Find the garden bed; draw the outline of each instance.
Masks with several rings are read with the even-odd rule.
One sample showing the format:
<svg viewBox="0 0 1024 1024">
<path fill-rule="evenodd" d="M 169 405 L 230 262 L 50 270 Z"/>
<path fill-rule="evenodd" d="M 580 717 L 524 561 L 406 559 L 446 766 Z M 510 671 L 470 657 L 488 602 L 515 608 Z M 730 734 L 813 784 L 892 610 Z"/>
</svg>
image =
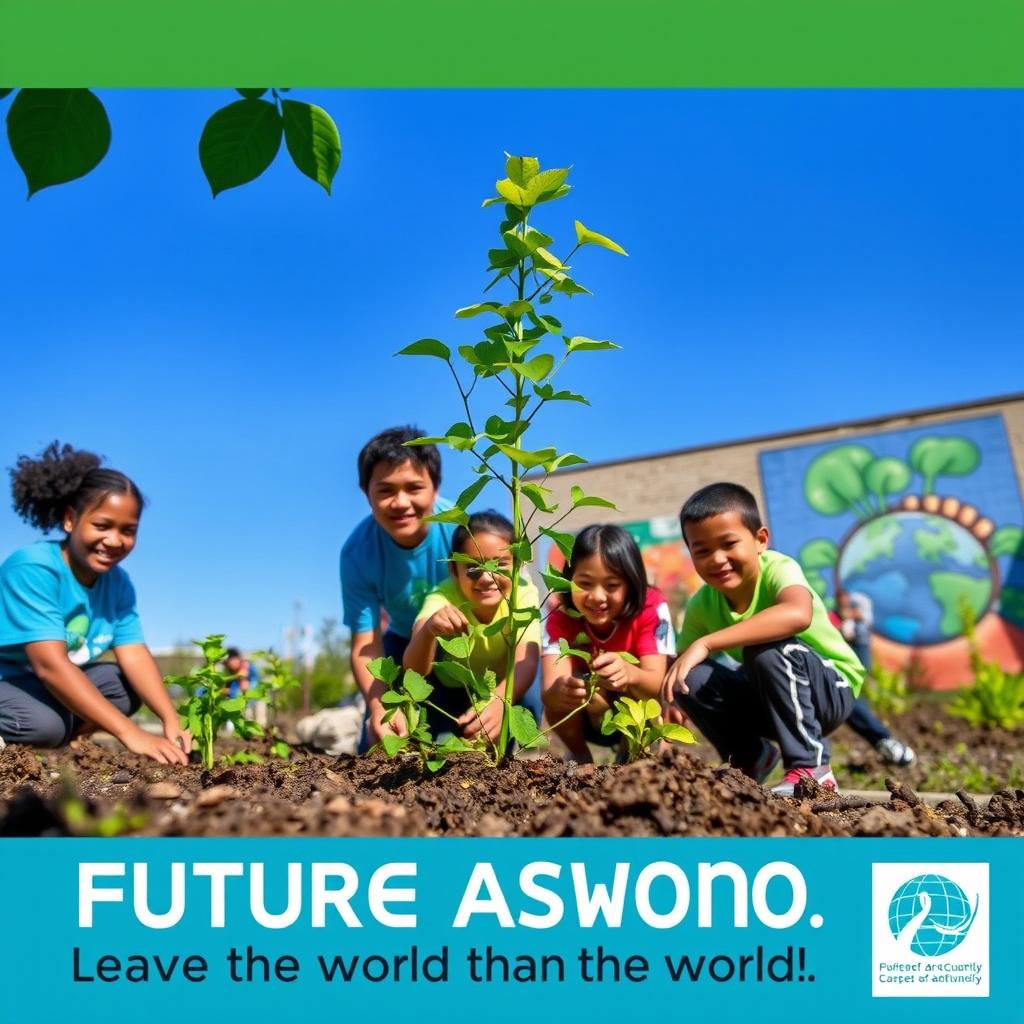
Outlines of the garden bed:
<svg viewBox="0 0 1024 1024">
<path fill-rule="evenodd" d="M 498 771 L 473 756 L 459 757 L 439 776 L 422 775 L 417 759 L 333 757 L 295 752 L 289 762 L 270 758 L 263 764 L 169 767 L 126 753 L 113 753 L 86 740 L 63 750 L 39 752 L 11 746 L 0 754 L 0 835 L 134 834 L 150 836 L 791 836 L 1024 835 L 1024 791 L 1005 791 L 984 808 L 953 799 L 933 809 L 917 802 L 913 792 L 894 783 L 890 801 L 881 805 L 821 792 L 812 785 L 794 799 L 776 798 L 732 768 L 716 765 L 677 747 L 630 766 L 578 766 L 546 756 L 517 760 Z"/>
</svg>

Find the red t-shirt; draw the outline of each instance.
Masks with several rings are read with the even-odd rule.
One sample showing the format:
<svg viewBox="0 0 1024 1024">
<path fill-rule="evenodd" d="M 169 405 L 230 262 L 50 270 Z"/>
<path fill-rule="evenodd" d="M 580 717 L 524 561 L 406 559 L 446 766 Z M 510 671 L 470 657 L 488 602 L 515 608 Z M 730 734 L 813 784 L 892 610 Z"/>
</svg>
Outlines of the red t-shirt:
<svg viewBox="0 0 1024 1024">
<path fill-rule="evenodd" d="M 645 602 L 638 615 L 631 619 L 619 621 L 610 635 L 599 639 L 584 618 L 571 618 L 560 605 L 549 614 L 546 624 L 546 641 L 543 653 L 547 655 L 559 655 L 559 639 L 565 639 L 571 648 L 585 646 L 575 640 L 582 633 L 586 633 L 590 641 L 588 648 L 594 655 L 605 652 L 627 652 L 638 658 L 652 654 L 675 655 L 675 638 L 669 608 L 665 598 L 656 588 L 648 587 Z M 581 672 L 584 666 L 574 663 L 573 672 Z"/>
</svg>

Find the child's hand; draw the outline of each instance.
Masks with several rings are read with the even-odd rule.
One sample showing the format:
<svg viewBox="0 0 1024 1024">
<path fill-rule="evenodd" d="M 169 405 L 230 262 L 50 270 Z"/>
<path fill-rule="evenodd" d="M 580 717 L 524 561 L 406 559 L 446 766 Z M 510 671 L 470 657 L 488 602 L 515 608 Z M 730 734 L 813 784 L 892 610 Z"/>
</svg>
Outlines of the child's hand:
<svg viewBox="0 0 1024 1024">
<path fill-rule="evenodd" d="M 710 651 L 703 640 L 697 640 L 684 652 L 680 655 L 669 669 L 662 684 L 660 698 L 664 715 L 674 704 L 675 694 L 688 692 L 685 680 L 691 670 L 706 660 L 710 655 Z"/>
<path fill-rule="evenodd" d="M 469 622 L 463 613 L 453 606 L 448 605 L 432 615 L 428 621 L 428 627 L 433 637 L 451 637 L 467 632 L 469 628 Z"/>
<path fill-rule="evenodd" d="M 177 745 L 188 755 L 192 748 L 192 736 L 188 729 L 181 729 L 177 717 L 166 720 L 163 724 L 164 736 L 171 742 Z"/>
<path fill-rule="evenodd" d="M 463 737 L 469 740 L 473 740 L 483 733 L 493 743 L 497 742 L 500 735 L 504 708 L 504 702 L 501 696 L 496 693 L 488 705 L 478 714 L 473 708 L 469 709 L 458 718 L 458 723 L 461 727 Z"/>
<path fill-rule="evenodd" d="M 603 652 L 594 657 L 591 663 L 591 670 L 599 676 L 603 687 L 617 691 L 623 691 L 631 684 L 632 678 L 629 665 L 614 652 Z"/>
<path fill-rule="evenodd" d="M 573 676 L 564 676 L 556 679 L 543 695 L 542 699 L 549 718 L 556 720 L 584 705 L 587 701 L 588 687 L 584 680 Z"/>
<path fill-rule="evenodd" d="M 386 724 L 381 720 L 388 709 L 377 699 L 370 699 L 369 704 L 369 730 L 371 743 L 379 742 L 382 736 L 391 733 L 400 736 L 405 736 L 408 732 L 407 724 L 403 714 L 399 710 Z"/>
<path fill-rule="evenodd" d="M 138 727 L 133 727 L 132 731 L 125 736 L 122 741 L 129 751 L 146 756 L 159 763 L 170 764 L 187 764 L 189 759 L 187 751 L 183 750 L 178 744 L 165 737 L 148 734 Z"/>
</svg>

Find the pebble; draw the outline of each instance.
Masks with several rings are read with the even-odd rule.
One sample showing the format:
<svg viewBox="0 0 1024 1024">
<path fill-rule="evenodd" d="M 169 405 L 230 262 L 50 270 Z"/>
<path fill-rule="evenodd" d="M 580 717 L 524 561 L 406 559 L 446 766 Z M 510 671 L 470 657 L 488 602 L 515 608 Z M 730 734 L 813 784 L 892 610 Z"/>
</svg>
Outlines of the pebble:
<svg viewBox="0 0 1024 1024">
<path fill-rule="evenodd" d="M 198 796 L 195 802 L 195 806 L 200 807 L 215 807 L 227 800 L 234 799 L 237 795 L 235 788 L 227 785 L 216 785 L 202 791 Z"/>
<path fill-rule="evenodd" d="M 131 782 L 133 778 L 132 772 L 125 770 L 121 770 L 112 775 L 111 782 L 114 784 L 125 784 Z"/>
<path fill-rule="evenodd" d="M 153 783 L 146 788 L 145 794 L 148 798 L 156 800 L 169 800 L 179 798 L 182 794 L 182 788 L 171 782 L 162 781 Z"/>
</svg>

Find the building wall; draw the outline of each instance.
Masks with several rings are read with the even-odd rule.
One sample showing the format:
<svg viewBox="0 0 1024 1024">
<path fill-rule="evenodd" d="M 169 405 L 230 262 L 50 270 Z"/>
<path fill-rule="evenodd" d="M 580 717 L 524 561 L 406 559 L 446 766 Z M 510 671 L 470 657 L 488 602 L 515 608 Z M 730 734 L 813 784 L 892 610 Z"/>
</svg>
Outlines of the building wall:
<svg viewBox="0 0 1024 1024">
<path fill-rule="evenodd" d="M 699 582 L 679 540 L 676 517 L 683 500 L 696 489 L 721 479 L 742 483 L 754 492 L 781 549 L 802 560 L 809 579 L 827 601 L 832 599 L 846 552 L 844 586 L 877 587 L 880 616 L 874 642 L 875 655 L 888 667 L 910 668 L 920 685 L 948 689 L 969 680 L 968 648 L 960 633 L 962 594 L 970 594 L 978 610 L 978 638 L 983 654 L 1016 671 L 1024 664 L 1024 517 L 1020 499 L 1024 474 L 1024 394 L 999 399 L 915 412 L 854 423 L 578 468 L 554 475 L 549 481 L 554 499 L 566 507 L 573 484 L 617 503 L 618 511 L 588 508 L 568 516 L 562 527 L 571 531 L 595 521 L 627 524 L 642 546 L 651 578 L 681 605 Z M 805 484 L 812 461 L 850 443 L 906 465 L 909 475 L 903 487 L 844 509 L 817 509 Z M 922 437 L 953 438 L 974 456 L 935 479 L 929 498 L 923 474 L 910 471 L 910 448 Z M 873 574 L 851 574 L 848 544 L 865 546 L 861 528 L 882 536 L 882 547 L 871 548 Z M 836 564 L 818 565 L 824 551 Z"/>
</svg>

